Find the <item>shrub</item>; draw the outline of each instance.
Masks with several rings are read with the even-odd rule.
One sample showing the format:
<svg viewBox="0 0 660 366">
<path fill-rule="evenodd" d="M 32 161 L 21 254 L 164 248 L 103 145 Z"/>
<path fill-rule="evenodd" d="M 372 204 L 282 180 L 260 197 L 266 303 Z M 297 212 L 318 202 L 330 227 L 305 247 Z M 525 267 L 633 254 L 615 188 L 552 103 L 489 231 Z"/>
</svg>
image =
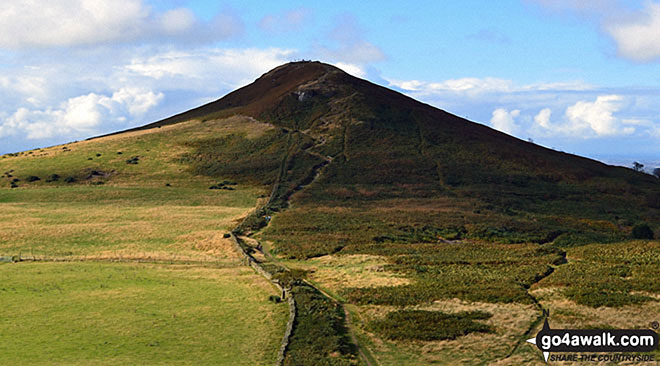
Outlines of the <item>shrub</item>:
<svg viewBox="0 0 660 366">
<path fill-rule="evenodd" d="M 29 182 L 33 182 L 38 181 L 41 179 L 37 176 L 29 176 L 26 180 Z"/>
<path fill-rule="evenodd" d="M 76 178 L 69 176 L 70 177 L 66 177 L 64 180 L 65 183 L 72 183 L 76 182 Z"/>
<path fill-rule="evenodd" d="M 452 339 L 475 332 L 491 332 L 490 326 L 473 321 L 479 319 L 489 319 L 492 315 L 488 313 L 478 311 L 474 312 L 462 312 L 451 314 L 435 311 L 411 310 L 392 311 L 383 319 L 371 322 L 370 327 L 390 340 L 413 340 L 430 341 Z"/>
<path fill-rule="evenodd" d="M 268 298 L 269 301 L 276 303 L 280 303 L 282 300 L 280 296 L 274 295 L 270 295 Z"/>
<path fill-rule="evenodd" d="M 224 235 L 223 233 L 223 238 L 230 238 L 231 235 L 229 233 L 225 233 Z"/>
<path fill-rule="evenodd" d="M 642 223 L 635 225 L 632 230 L 632 232 L 633 238 L 638 239 L 652 239 L 654 238 L 654 234 L 649 225 L 645 223 Z"/>
<path fill-rule="evenodd" d="M 46 182 L 54 182 L 59 180 L 60 178 L 61 177 L 57 174 L 52 174 L 47 178 Z"/>
<path fill-rule="evenodd" d="M 134 164 L 132 165 L 138 164 L 139 158 L 139 156 L 134 156 L 129 159 L 126 160 L 126 163 L 129 164 Z"/>
</svg>

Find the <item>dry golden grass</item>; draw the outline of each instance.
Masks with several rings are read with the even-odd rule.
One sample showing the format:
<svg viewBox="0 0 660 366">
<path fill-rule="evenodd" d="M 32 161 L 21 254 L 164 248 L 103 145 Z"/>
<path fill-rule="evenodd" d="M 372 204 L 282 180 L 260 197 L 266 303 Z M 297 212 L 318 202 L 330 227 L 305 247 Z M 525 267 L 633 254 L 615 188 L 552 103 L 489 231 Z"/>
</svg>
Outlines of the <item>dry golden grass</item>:
<svg viewBox="0 0 660 366">
<path fill-rule="evenodd" d="M 359 288 L 389 286 L 393 286 L 409 284 L 410 280 L 399 274 L 384 270 L 384 265 L 388 263 L 384 257 L 373 255 L 360 255 L 328 255 L 303 261 L 294 261 L 286 262 L 287 266 L 294 268 L 299 268 L 308 271 L 308 278 L 322 287 L 334 293 L 339 293 L 341 289 L 350 288 Z"/>
<path fill-rule="evenodd" d="M 577 304 L 563 296 L 560 289 L 553 287 L 543 287 L 532 289 L 531 294 L 537 298 L 545 308 L 550 310 L 549 324 L 551 328 L 558 329 L 613 328 L 621 329 L 640 328 L 648 328 L 651 322 L 656 320 L 660 312 L 660 301 L 654 301 L 636 305 L 630 305 L 616 308 L 606 307 L 594 308 Z M 492 364 L 502 366 L 528 364 L 541 366 L 546 364 L 540 357 L 541 353 L 534 346 L 522 345 L 516 353 L 509 358 Z M 557 365 L 642 365 L 646 366 L 657 365 L 657 362 L 621 362 L 617 363 L 605 362 L 561 362 L 555 361 L 550 364 Z M 541 324 L 533 331 L 534 335 L 540 330 Z M 660 352 L 656 351 L 654 358 L 658 359 Z"/>
<path fill-rule="evenodd" d="M 49 205 L 33 207 L 26 203 L 16 204 L 1 204 L 5 213 L 0 221 L 0 251 L 7 254 L 70 255 L 104 258 L 120 257 L 124 258 L 171 259 L 175 256 L 188 259 L 235 260 L 235 254 L 222 235 L 243 216 L 250 207 L 192 206 L 169 205 L 163 206 L 127 206 L 112 204 L 80 204 L 56 207 Z"/>
</svg>

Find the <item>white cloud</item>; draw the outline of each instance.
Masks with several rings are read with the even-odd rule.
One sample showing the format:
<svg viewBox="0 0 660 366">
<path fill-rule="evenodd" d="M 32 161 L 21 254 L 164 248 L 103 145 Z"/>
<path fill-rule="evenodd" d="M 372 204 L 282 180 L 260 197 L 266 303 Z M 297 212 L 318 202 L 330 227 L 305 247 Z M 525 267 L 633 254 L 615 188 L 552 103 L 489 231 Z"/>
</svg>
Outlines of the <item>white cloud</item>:
<svg viewBox="0 0 660 366">
<path fill-rule="evenodd" d="M 547 129 L 551 128 L 550 123 L 550 119 L 552 112 L 550 108 L 543 108 L 534 118 L 534 122 L 541 127 Z"/>
<path fill-rule="evenodd" d="M 634 132 L 634 128 L 627 127 L 621 129 L 621 121 L 612 114 L 620 110 L 623 101 L 623 97 L 616 95 L 607 95 L 605 96 L 598 96 L 594 102 L 583 101 L 579 102 L 574 105 L 567 108 L 565 113 L 572 129 L 577 131 L 590 130 L 594 132 L 598 136 L 606 136 L 615 135 L 623 133 L 626 134 Z"/>
<path fill-rule="evenodd" d="M 472 94 L 474 95 L 488 92 L 509 92 L 513 90 L 513 84 L 510 80 L 506 80 L 495 78 L 462 78 L 458 79 L 451 79 L 440 82 L 423 82 L 415 80 L 409 81 L 404 81 L 388 80 L 390 84 L 404 89 L 427 94 L 431 94 L 445 92 Z"/>
<path fill-rule="evenodd" d="M 112 43 L 122 43 L 175 37 L 184 38 L 190 41 L 206 41 L 223 39 L 240 31 L 241 22 L 228 14 L 219 15 L 212 23 L 205 23 L 196 18 L 191 10 L 184 8 L 171 9 L 163 13 L 155 13 L 151 7 L 145 4 L 143 0 L 60 0 L 56 1 L 34 0 L 3 1 L 0 7 L 0 48 L 11 49 L 82 46 Z"/>
<path fill-rule="evenodd" d="M 137 75 L 149 78 L 162 88 L 197 89 L 209 89 L 218 90 L 218 84 L 230 89 L 241 86 L 253 81 L 256 76 L 284 63 L 290 60 L 295 51 L 275 48 L 263 49 L 214 49 L 205 48 L 189 51 L 169 51 L 146 57 L 139 57 L 132 59 L 128 65 L 120 67 L 126 77 Z"/>
<path fill-rule="evenodd" d="M 264 16 L 259 22 L 258 25 L 263 31 L 281 33 L 291 31 L 296 31 L 300 29 L 309 18 L 311 12 L 306 8 L 301 7 L 301 8 L 294 9 L 280 14 L 272 14 Z"/>
<path fill-rule="evenodd" d="M 623 22 L 618 22 L 608 25 L 606 28 L 617 44 L 620 55 L 633 60 L 645 62 L 660 59 L 660 3 L 648 2 L 643 10 L 638 13 L 630 20 Z"/>
<path fill-rule="evenodd" d="M 518 86 L 511 80 L 490 77 L 482 78 L 466 77 L 468 78 L 451 79 L 439 82 L 427 82 L 416 80 L 406 80 L 386 79 L 390 86 L 394 86 L 413 93 L 418 96 L 440 94 L 459 94 L 473 97 L 477 97 L 487 93 L 511 93 L 541 91 L 582 91 L 592 89 L 590 85 L 580 82 L 546 83 L 542 83 Z"/>
<path fill-rule="evenodd" d="M 335 62 L 334 65 L 349 74 L 362 78 L 366 77 L 366 73 L 364 69 L 361 66 L 353 64 L 341 62 Z"/>
<path fill-rule="evenodd" d="M 155 93 L 149 90 L 131 89 L 122 89 L 115 92 L 110 96 L 91 93 L 71 98 L 61 104 L 58 108 L 42 110 L 31 110 L 24 107 L 20 108 L 0 125 L 0 137 L 11 135 L 23 135 L 29 139 L 45 139 L 60 136 L 86 137 L 99 132 L 102 124 L 106 125 L 124 126 L 128 118 L 139 117 L 158 104 L 165 96 L 161 93 Z"/>
<path fill-rule="evenodd" d="M 567 107 L 564 114 L 564 121 L 560 123 L 554 123 L 550 120 L 552 112 L 550 108 L 546 108 L 540 111 L 534 118 L 535 125 L 540 128 L 547 135 L 561 135 L 588 139 L 589 138 L 628 135 L 636 132 L 634 125 L 642 125 L 649 122 L 633 119 L 621 119 L 614 114 L 618 112 L 625 106 L 625 99 L 619 95 L 603 95 L 596 97 L 595 101 L 580 101 Z"/>
<path fill-rule="evenodd" d="M 176 8 L 178 9 L 173 9 L 166 12 L 159 18 L 160 28 L 167 34 L 175 35 L 185 33 L 196 25 L 197 20 L 194 14 L 191 10 L 184 8 Z"/>
<path fill-rule="evenodd" d="M 660 3 L 656 0 L 647 0 L 641 9 L 637 9 L 637 2 L 617 0 L 526 0 L 529 2 L 536 3 L 549 10 L 554 12 L 574 14 L 598 24 L 602 32 L 613 39 L 616 44 L 620 57 L 639 62 L 648 62 L 660 59 Z"/>
<path fill-rule="evenodd" d="M 512 135 L 518 131 L 518 127 L 514 119 L 520 116 L 520 110 L 516 110 L 508 111 L 503 108 L 499 108 L 494 110 L 490 121 L 492 126 L 496 129 L 503 132 Z"/>
<path fill-rule="evenodd" d="M 98 50 L 75 50 L 75 57 L 68 56 L 68 52 L 57 53 L 57 60 L 49 55 L 27 67 L 21 65 L 10 69 L 6 76 L 0 76 L 0 142 L 3 152 L 34 146 L 34 142 L 27 141 L 38 139 L 40 144 L 54 144 L 137 126 L 189 109 L 218 98 L 230 91 L 251 82 L 260 75 L 294 58 L 294 51 L 281 49 L 222 49 L 203 47 L 191 49 L 145 46 L 124 49 L 106 48 Z"/>
</svg>

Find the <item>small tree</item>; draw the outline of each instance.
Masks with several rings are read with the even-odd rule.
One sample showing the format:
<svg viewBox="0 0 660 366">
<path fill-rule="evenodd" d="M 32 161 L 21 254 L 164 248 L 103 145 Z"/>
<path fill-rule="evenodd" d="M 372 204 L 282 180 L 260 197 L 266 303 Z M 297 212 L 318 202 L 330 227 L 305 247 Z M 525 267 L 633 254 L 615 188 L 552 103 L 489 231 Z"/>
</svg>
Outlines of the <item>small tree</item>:
<svg viewBox="0 0 660 366">
<path fill-rule="evenodd" d="M 643 170 L 644 164 L 638 163 L 640 162 L 635 161 L 633 164 L 633 170 L 638 171 L 636 172 L 641 172 Z"/>
<path fill-rule="evenodd" d="M 658 178 L 660 178 L 660 167 L 653 169 L 653 175 Z"/>
</svg>

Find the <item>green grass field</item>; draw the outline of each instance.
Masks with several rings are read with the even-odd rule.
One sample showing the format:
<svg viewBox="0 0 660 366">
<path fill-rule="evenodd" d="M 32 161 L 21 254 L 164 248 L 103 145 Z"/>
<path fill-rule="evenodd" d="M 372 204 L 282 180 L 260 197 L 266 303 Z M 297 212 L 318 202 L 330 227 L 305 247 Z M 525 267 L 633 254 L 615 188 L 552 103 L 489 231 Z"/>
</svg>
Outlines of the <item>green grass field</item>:
<svg viewBox="0 0 660 366">
<path fill-rule="evenodd" d="M 0 291 L 0 365 L 270 365 L 274 362 L 288 312 L 288 306 L 267 301 L 268 296 L 277 292 L 270 284 L 247 267 L 216 268 L 212 266 L 164 265 L 74 262 L 70 263 L 19 263 L 0 266 L 2 282 Z"/>
</svg>

